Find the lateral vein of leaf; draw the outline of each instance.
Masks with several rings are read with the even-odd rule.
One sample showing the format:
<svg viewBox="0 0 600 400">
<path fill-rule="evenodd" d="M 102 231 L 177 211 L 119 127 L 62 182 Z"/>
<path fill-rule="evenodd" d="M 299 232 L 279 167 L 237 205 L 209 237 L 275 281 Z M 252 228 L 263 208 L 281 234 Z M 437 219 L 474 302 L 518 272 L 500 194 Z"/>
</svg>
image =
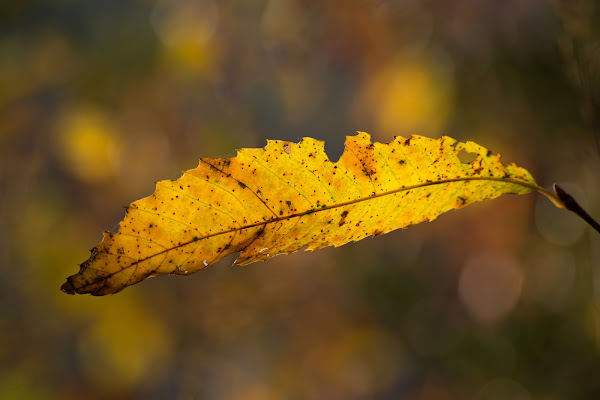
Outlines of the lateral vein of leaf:
<svg viewBox="0 0 600 400">
<path fill-rule="evenodd" d="M 300 195 L 305 198 L 308 203 L 312 206 L 315 207 L 315 205 L 307 198 L 305 194 L 300 191 L 299 189 L 292 185 L 286 180 L 284 179 L 279 175 L 274 172 L 269 168 L 262 163 L 260 161 L 256 156 L 253 156 L 255 162 L 271 174 L 276 178 L 280 180 L 296 191 Z"/>
<path fill-rule="evenodd" d="M 136 207 L 130 209 L 143 212 L 163 218 L 171 221 L 188 227 L 200 234 L 200 232 L 197 227 L 195 227 L 180 220 L 172 218 L 163 214 L 151 211 L 146 209 Z M 147 238 L 139 237 L 148 240 L 154 243 L 159 244 L 157 243 L 152 241 L 151 239 Z M 133 237 L 137 237 L 137 236 L 129 234 L 126 234 Z M 163 247 L 165 246 L 160 246 Z"/>
<path fill-rule="evenodd" d="M 290 155 L 288 157 L 296 162 L 296 164 L 301 166 L 302 167 L 315 177 L 318 183 L 328 192 L 330 197 L 332 201 L 336 200 L 333 194 L 330 190 L 328 186 L 320 179 L 319 178 L 307 165 L 300 162 L 294 157 Z"/>
<path fill-rule="evenodd" d="M 163 248 L 164 249 L 168 251 L 168 248 L 155 241 L 150 238 L 137 235 L 135 235 L 127 233 L 119 233 L 120 235 L 127 236 L 138 239 L 144 240 L 152 243 L 153 244 Z M 157 215 L 159 214 L 156 214 L 152 213 L 152 214 Z M 175 221 L 178 222 L 180 221 Z"/>
<path fill-rule="evenodd" d="M 204 205 L 208 208 L 222 213 L 226 215 L 232 219 L 232 221 L 236 219 L 233 217 L 228 213 L 222 210 L 217 207 L 212 206 L 210 203 L 203 201 L 195 197 L 177 189 L 171 186 L 163 185 L 161 181 L 156 184 L 159 185 L 164 188 L 180 194 L 200 203 Z M 242 203 L 236 196 L 230 193 L 233 197 L 235 197 L 238 202 Z M 194 175 L 190 174 L 188 175 L 192 176 L 197 177 Z M 221 187 L 217 185 L 216 185 L 214 186 Z"/>
<path fill-rule="evenodd" d="M 374 150 L 378 154 L 379 158 L 380 159 L 384 161 L 385 166 L 394 178 L 398 184 L 400 181 L 398 177 L 397 177 L 394 171 L 390 166 L 386 158 L 381 153 L 376 147 Z"/>
<path fill-rule="evenodd" d="M 281 239 L 283 239 L 287 236 L 285 235 L 280 235 L 279 239 L 273 242 L 273 243 L 271 246 L 271 248 L 275 248 Z M 286 234 L 296 228 L 300 219 L 296 219 L 296 220 L 293 225 L 293 226 L 290 227 L 286 233 Z M 310 231 L 307 231 L 302 237 L 307 235 Z"/>
<path fill-rule="evenodd" d="M 228 178 L 232 179 L 239 183 L 243 184 L 244 183 L 238 180 L 238 179 L 234 177 L 230 174 L 225 173 L 224 171 L 213 165 L 209 163 L 204 159 L 201 159 L 202 162 L 204 162 L 212 167 Z M 270 212 L 275 216 L 276 216 L 276 214 L 257 193 L 249 187 L 246 184 L 246 188 L 247 188 L 253 193 L 255 197 L 257 197 Z M 236 196 L 232 194 L 234 197 Z"/>
<path fill-rule="evenodd" d="M 363 161 L 351 148 L 347 148 L 347 151 L 353 155 L 360 163 L 362 167 L 362 171 L 364 176 L 365 174 L 369 179 L 373 188 L 373 193 L 375 194 L 377 193 L 377 189 L 374 183 L 372 178 L 369 174 L 364 171 L 366 171 L 366 167 Z M 372 196 L 368 198 L 373 198 L 377 196 Z"/>
<path fill-rule="evenodd" d="M 232 242 L 235 237 L 239 232 L 241 230 L 235 230 L 234 229 L 233 234 L 230 239 L 227 246 L 222 246 L 222 248 L 216 256 L 211 260 L 211 265 L 214 260 L 219 258 L 219 257 Z M 198 245 L 186 260 L 184 263 L 191 258 L 192 254 L 200 247 L 199 240 L 201 240 L 200 238 L 198 241 Z"/>
<path fill-rule="evenodd" d="M 223 191 L 235 199 L 242 207 L 246 213 L 246 215 L 249 219 L 249 213 L 243 202 L 235 195 L 229 191 L 225 188 L 203 177 L 193 174 L 192 171 L 186 171 L 185 174 L 193 177 L 197 179 L 205 182 Z M 212 207 L 217 210 L 227 215 L 234 220 L 236 219 L 228 213 L 219 209 L 220 208 Z M 215 169 L 219 171 L 222 174 L 227 177 L 227 174 L 220 170 L 215 167 Z M 212 166 L 213 165 L 201 159 L 201 161 L 207 164 Z"/>
</svg>

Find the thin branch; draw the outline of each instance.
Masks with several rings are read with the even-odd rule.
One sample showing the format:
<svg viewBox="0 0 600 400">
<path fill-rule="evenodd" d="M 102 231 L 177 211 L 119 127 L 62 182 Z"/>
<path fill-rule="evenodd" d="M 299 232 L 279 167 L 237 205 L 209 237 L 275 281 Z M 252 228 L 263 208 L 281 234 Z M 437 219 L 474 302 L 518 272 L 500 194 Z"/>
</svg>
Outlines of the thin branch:
<svg viewBox="0 0 600 400">
<path fill-rule="evenodd" d="M 565 206 L 566 209 L 572 211 L 583 219 L 591 226 L 600 233 L 600 224 L 589 215 L 577 202 L 574 198 L 555 183 L 553 186 L 555 192 L 557 196 L 562 202 Z"/>
</svg>

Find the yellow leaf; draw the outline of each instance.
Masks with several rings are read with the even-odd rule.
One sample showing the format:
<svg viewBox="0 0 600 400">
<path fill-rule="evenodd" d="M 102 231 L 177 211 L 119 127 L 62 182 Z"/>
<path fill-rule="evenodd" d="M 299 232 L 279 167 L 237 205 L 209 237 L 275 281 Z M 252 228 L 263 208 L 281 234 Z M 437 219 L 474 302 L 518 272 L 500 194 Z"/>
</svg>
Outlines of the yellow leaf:
<svg viewBox="0 0 600 400">
<path fill-rule="evenodd" d="M 314 250 L 329 246 L 336 246 L 434 219 L 448 210 L 461 208 L 471 203 L 509 193 L 522 194 L 537 190 L 549 196 L 561 207 L 560 201 L 537 186 L 529 172 L 513 164 L 504 167 L 499 156 L 472 142 L 460 143 L 446 136 L 436 140 L 420 136 L 398 137 L 390 144 L 372 143 L 367 133 L 347 138 L 345 152 L 337 163 L 331 163 L 324 151 L 324 142 L 305 137 L 300 143 L 270 140 L 263 149 L 242 149 L 231 159 L 201 159 L 198 168 L 187 171 L 179 180 L 158 182 L 155 193 L 130 205 L 117 233 L 105 232 L 103 241 L 94 248 L 89 259 L 81 265 L 79 273 L 68 278 L 61 290 L 70 293 L 89 293 L 95 295 L 115 293 L 150 276 L 193 273 L 234 252 L 242 252 L 235 264 L 246 264 L 303 249 Z M 470 163 L 461 163 L 458 154 L 463 151 L 476 154 L 476 158 Z"/>
</svg>

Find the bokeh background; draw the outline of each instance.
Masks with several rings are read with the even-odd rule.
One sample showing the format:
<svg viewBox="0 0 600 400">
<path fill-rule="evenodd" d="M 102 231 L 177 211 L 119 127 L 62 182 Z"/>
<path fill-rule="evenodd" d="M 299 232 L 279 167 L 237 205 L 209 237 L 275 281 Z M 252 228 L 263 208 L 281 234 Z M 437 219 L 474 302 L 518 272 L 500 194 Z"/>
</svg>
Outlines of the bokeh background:
<svg viewBox="0 0 600 400">
<path fill-rule="evenodd" d="M 600 236 L 573 216 L 536 195 L 508 196 L 443 215 L 435 222 L 315 253 L 301 252 L 244 267 L 231 267 L 232 257 L 189 277 L 157 277 L 109 297 L 67 296 L 58 290 L 66 277 L 76 272 L 105 229 L 114 229 L 125 213 L 121 207 L 152 193 L 156 180 L 179 178 L 181 171 L 196 167 L 199 157 L 234 156 L 236 148 L 265 146 L 267 138 L 298 141 L 304 135 L 323 140 L 332 161 L 341 156 L 345 136 L 362 129 L 381 142 L 415 133 L 437 138 L 443 134 L 480 143 L 532 172 L 543 187 L 559 181 L 594 215 L 600 218 L 600 7 L 592 0 L 453 0 L 173 0 L 35 1 L 0 2 L 0 399 L 230 399 L 253 400 L 298 399 L 498 399 L 539 400 L 600 398 Z"/>
</svg>

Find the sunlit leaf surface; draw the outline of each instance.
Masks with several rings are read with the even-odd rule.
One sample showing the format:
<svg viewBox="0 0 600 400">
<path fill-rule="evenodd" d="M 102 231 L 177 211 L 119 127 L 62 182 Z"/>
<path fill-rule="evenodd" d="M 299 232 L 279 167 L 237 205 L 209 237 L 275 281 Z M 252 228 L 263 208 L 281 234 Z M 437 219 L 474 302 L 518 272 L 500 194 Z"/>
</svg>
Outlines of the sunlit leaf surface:
<svg viewBox="0 0 600 400">
<path fill-rule="evenodd" d="M 499 156 L 472 142 L 460 143 L 446 136 L 436 140 L 420 136 L 398 137 L 390 144 L 372 143 L 367 133 L 347 138 L 345 151 L 338 162 L 331 162 L 325 153 L 323 141 L 305 138 L 299 143 L 271 140 L 265 148 L 239 150 L 237 156 L 229 159 L 201 159 L 198 168 L 187 171 L 179 180 L 158 182 L 154 194 L 131 204 L 117 232 L 105 232 L 103 241 L 93 249 L 91 257 L 82 265 L 79 273 L 69 278 L 62 288 L 67 293 L 89 293 L 96 295 L 115 293 L 150 276 L 173 274 L 190 274 L 216 262 L 228 254 L 242 251 L 236 264 L 246 264 L 302 249 L 315 250 L 329 246 L 337 246 L 437 218 L 441 213 L 508 193 L 518 194 L 531 192 L 537 185 L 527 171 L 514 165 L 503 166 Z M 474 153 L 475 159 L 468 163 L 462 162 L 458 154 L 463 152 Z"/>
</svg>

